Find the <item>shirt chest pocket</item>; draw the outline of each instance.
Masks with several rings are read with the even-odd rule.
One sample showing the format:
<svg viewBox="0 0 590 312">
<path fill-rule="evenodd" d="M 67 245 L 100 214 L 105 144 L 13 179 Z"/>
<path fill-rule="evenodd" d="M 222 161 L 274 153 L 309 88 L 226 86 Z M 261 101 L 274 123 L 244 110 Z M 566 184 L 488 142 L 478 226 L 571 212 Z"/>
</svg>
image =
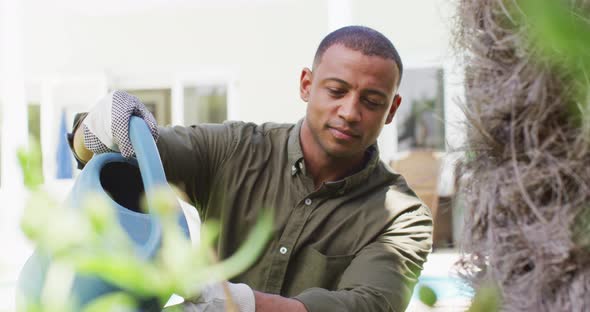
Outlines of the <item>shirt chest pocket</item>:
<svg viewBox="0 0 590 312">
<path fill-rule="evenodd" d="M 283 285 L 283 289 L 282 294 L 289 297 L 297 295 L 307 289 L 314 287 L 318 287 L 330 290 L 335 290 L 342 274 L 354 257 L 354 255 L 328 256 L 323 254 L 312 247 L 306 247 L 290 262 L 286 279 Z"/>
</svg>

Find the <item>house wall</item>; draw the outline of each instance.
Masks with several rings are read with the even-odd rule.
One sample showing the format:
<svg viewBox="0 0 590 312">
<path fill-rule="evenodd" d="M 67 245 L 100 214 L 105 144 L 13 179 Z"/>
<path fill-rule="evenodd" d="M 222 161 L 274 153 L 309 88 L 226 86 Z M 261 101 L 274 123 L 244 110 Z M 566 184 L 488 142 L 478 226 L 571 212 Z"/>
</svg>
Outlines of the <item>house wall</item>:
<svg viewBox="0 0 590 312">
<path fill-rule="evenodd" d="M 162 5 L 140 11 L 85 13 L 57 8 L 38 0 L 34 1 L 29 0 L 25 9 L 27 13 L 24 35 L 25 67 L 28 76 L 92 73 L 104 74 L 112 86 L 122 79 L 141 79 L 158 84 L 165 84 L 179 75 L 206 73 L 226 73 L 236 79 L 240 106 L 235 117 L 250 121 L 260 122 L 268 120 L 291 122 L 297 120 L 304 113 L 304 106 L 298 98 L 298 81 L 301 68 L 310 64 L 316 46 L 327 30 L 327 8 L 322 1 L 278 1 L 274 3 L 261 3 L 218 6 L 196 6 L 183 2 L 171 7 Z M 91 104 L 96 99 L 90 98 L 80 106 Z M 36 8 L 39 4 L 46 7 Z"/>
<path fill-rule="evenodd" d="M 259 122 L 270 120 L 290 122 L 297 120 L 305 111 L 298 97 L 298 81 L 301 68 L 310 65 L 316 47 L 329 30 L 329 1 L 324 0 L 232 1 L 222 1 L 226 5 L 197 5 L 187 1 L 173 1 L 169 4 L 152 5 L 140 10 L 129 8 L 88 11 L 77 7 L 89 5 L 84 1 L 62 0 L 54 2 L 35 0 L 24 0 L 24 56 L 26 77 L 90 74 L 104 74 L 112 82 L 125 75 L 147 76 L 156 81 L 178 73 L 219 72 L 230 72 L 237 78 L 240 107 L 237 118 Z M 351 2 L 351 24 L 362 24 L 376 28 L 392 39 L 408 67 L 442 63 L 448 56 L 448 24 L 449 6 L 441 0 L 394 1 L 368 0 L 355 0 Z"/>
<path fill-rule="evenodd" d="M 110 88 L 172 88 L 185 79 L 200 81 L 216 80 L 229 83 L 230 118 L 256 122 L 295 122 L 305 114 L 305 104 L 299 99 L 298 87 L 301 68 L 310 66 L 318 42 L 332 29 L 345 24 L 363 24 L 378 29 L 392 40 L 401 54 L 406 69 L 419 67 L 438 66 L 445 68 L 445 94 L 448 125 L 457 125 L 454 99 L 461 95 L 460 70 L 454 63 L 449 46 L 453 6 L 445 0 L 388 1 L 376 0 L 320 0 L 194 1 L 182 0 L 160 1 L 143 1 L 140 8 L 135 1 L 23 0 L 22 46 L 24 74 L 28 100 L 42 103 L 42 140 L 44 154 L 54 155 L 60 110 L 65 108 L 70 122 L 74 112 L 86 110 Z M 386 126 L 381 139 L 384 159 L 392 159 L 397 151 L 395 125 Z M 51 177 L 55 170 L 52 155 L 44 162 L 45 175 Z M 446 128 L 447 137 L 453 140 L 461 131 L 450 126 Z M 181 120 L 178 104 L 172 113 L 173 124 Z"/>
</svg>

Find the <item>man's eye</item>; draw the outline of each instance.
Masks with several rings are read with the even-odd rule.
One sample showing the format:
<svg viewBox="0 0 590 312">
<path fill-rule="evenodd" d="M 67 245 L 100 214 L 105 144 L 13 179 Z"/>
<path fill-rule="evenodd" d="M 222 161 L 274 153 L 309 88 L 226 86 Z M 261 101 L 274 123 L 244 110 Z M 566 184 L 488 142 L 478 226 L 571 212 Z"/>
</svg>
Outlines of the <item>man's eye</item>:
<svg viewBox="0 0 590 312">
<path fill-rule="evenodd" d="M 332 88 L 328 88 L 329 93 L 334 96 L 339 96 L 343 95 L 346 91 L 339 89 Z"/>
<path fill-rule="evenodd" d="M 375 107 L 375 108 L 380 106 L 382 105 L 381 102 L 374 101 L 369 99 L 365 99 L 364 101 L 367 105 L 371 107 Z"/>
</svg>

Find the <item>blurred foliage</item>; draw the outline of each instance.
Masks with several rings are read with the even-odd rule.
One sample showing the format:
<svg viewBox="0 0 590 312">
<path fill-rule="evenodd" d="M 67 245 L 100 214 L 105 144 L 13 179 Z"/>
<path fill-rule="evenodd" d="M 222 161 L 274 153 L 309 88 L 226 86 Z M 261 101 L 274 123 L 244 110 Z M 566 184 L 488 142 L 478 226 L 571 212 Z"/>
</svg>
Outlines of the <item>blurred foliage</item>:
<svg viewBox="0 0 590 312">
<path fill-rule="evenodd" d="M 24 307 L 17 306 L 18 311 L 35 312 L 71 312 L 75 311 L 74 307 L 75 303 L 70 297 L 70 291 L 74 278 L 74 272 L 68 267 L 58 263 L 54 263 L 48 268 L 45 281 L 42 290 L 40 301 L 28 301 L 22 296 L 24 295 L 17 292 L 17 297 L 20 296 L 22 298 L 17 299 L 17 302 L 24 302 Z"/>
<path fill-rule="evenodd" d="M 519 0 L 519 4 L 526 17 L 526 21 L 530 26 L 530 37 L 534 46 L 541 49 L 542 56 L 567 73 L 573 75 L 576 84 L 572 86 L 574 90 L 575 98 L 570 109 L 580 126 L 585 127 L 587 132 L 590 128 L 590 46 L 590 7 L 563 0 L 546 1 L 530 0 Z"/>
<path fill-rule="evenodd" d="M 33 190 L 37 189 L 43 182 L 42 161 L 42 156 L 41 147 L 39 141 L 33 137 L 29 137 L 29 145 L 28 149 L 20 147 L 17 152 L 17 157 L 23 173 L 24 182 L 26 187 Z"/>
<path fill-rule="evenodd" d="M 426 305 L 430 307 L 434 306 L 437 300 L 437 296 L 433 289 L 425 285 L 421 285 L 418 290 L 418 296 L 420 301 Z"/>
<path fill-rule="evenodd" d="M 467 311 L 470 312 L 495 312 L 500 310 L 501 304 L 501 295 L 499 289 L 493 283 L 487 283 L 480 286 L 473 299 L 472 303 L 470 307 Z"/>
<path fill-rule="evenodd" d="M 543 49 L 545 54 L 549 56 L 557 63 L 565 63 L 570 69 L 579 68 L 586 72 L 589 72 L 590 66 L 590 46 L 587 45 L 590 40 L 590 33 L 589 12 L 579 6 L 577 10 L 572 6 L 571 1 L 557 0 L 552 1 L 520 0 L 520 4 L 530 26 L 531 35 L 535 39 L 534 43 Z"/>
<path fill-rule="evenodd" d="M 162 230 L 162 239 L 160 248 L 154 259 L 146 260 L 139 257 L 132 241 L 118 222 L 116 212 L 103 195 L 94 194 L 88 197 L 80 207 L 69 207 L 56 201 L 48 194 L 40 189 L 42 181 L 38 158 L 40 151 L 35 143 L 27 150 L 19 150 L 19 158 L 27 186 L 31 192 L 21 220 L 21 227 L 25 235 L 52 258 L 39 304 L 26 301 L 24 311 L 33 312 L 73 311 L 74 304 L 71 300 L 72 285 L 75 274 L 87 274 L 98 277 L 121 288 L 124 292 L 110 293 L 95 300 L 84 307 L 84 312 L 107 311 L 136 311 L 139 298 L 157 298 L 162 306 L 174 293 L 186 298 L 197 297 L 205 285 L 226 280 L 244 271 L 258 258 L 270 236 L 273 217 L 269 212 L 263 214 L 242 247 L 232 256 L 221 262 L 216 261 L 213 248 L 220 229 L 217 222 L 204 223 L 201 227 L 200 243 L 190 242 L 178 224 L 178 216 L 181 212 L 176 197 L 169 187 L 155 190 L 148 200 L 143 200 L 144 211 L 147 201 L 160 222 Z"/>
<path fill-rule="evenodd" d="M 495 312 L 500 311 L 501 305 L 501 294 L 498 288 L 493 283 L 488 281 L 478 288 L 471 302 L 471 304 L 467 311 L 470 312 Z M 418 297 L 421 302 L 431 308 L 433 309 L 438 300 L 436 293 L 432 288 L 426 285 L 420 285 L 418 289 Z"/>
</svg>

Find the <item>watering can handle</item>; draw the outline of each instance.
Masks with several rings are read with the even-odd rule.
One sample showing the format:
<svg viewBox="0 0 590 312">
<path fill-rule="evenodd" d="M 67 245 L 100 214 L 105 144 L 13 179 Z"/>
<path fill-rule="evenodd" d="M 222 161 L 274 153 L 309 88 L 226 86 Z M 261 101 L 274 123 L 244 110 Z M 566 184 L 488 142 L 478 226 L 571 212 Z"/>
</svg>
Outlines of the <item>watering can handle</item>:
<svg viewBox="0 0 590 312">
<path fill-rule="evenodd" d="M 144 120 L 139 117 L 132 116 L 130 120 L 129 133 L 131 142 L 135 152 L 146 194 L 146 198 L 153 198 L 154 192 L 158 187 L 169 187 L 157 147 L 150 130 Z M 178 217 L 178 223 L 187 238 L 190 237 L 189 228 L 185 214 L 181 212 Z M 151 213 L 155 211 L 151 201 L 147 200 L 148 211 Z"/>
<path fill-rule="evenodd" d="M 132 116 L 130 120 L 129 134 L 132 145 L 134 149 L 140 170 L 142 179 L 147 196 L 149 199 L 156 187 L 168 186 L 163 167 L 156 144 L 153 138 L 150 130 L 144 120 L 139 117 Z M 148 207 L 151 212 L 152 210 L 151 205 L 148 200 Z"/>
</svg>

